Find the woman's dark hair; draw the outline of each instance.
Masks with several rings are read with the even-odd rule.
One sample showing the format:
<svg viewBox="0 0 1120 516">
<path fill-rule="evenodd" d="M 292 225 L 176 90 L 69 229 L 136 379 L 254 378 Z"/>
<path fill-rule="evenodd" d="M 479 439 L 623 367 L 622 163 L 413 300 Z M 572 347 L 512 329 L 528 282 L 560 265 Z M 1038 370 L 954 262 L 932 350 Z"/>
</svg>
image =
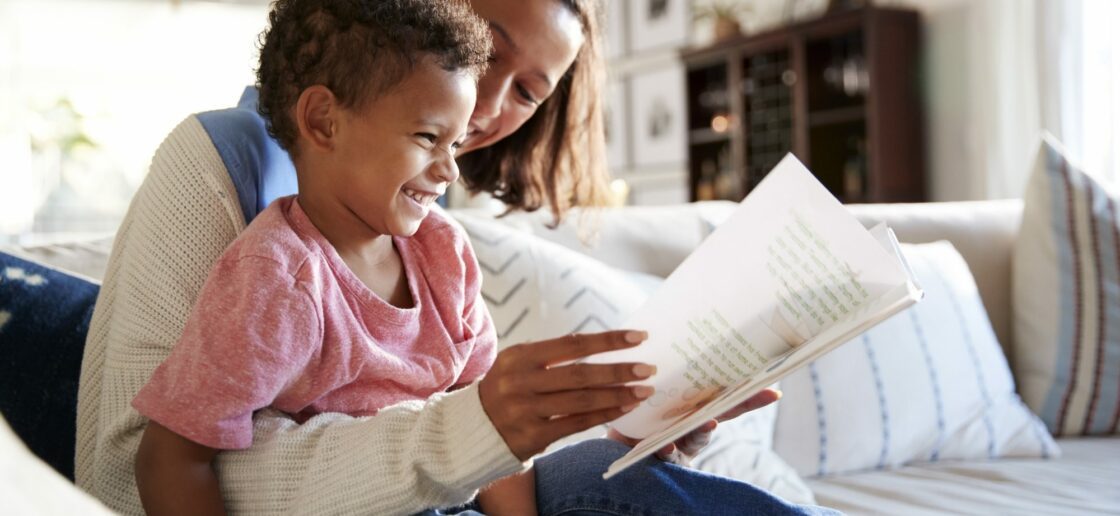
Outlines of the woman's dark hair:
<svg viewBox="0 0 1120 516">
<path fill-rule="evenodd" d="M 487 24 L 477 16 L 465 0 L 277 0 L 269 16 L 270 27 L 261 35 L 260 63 L 257 71 L 258 109 L 266 121 L 269 133 L 294 156 L 298 129 L 290 113 L 304 89 L 314 85 L 323 85 L 330 89 L 343 107 L 358 109 L 403 81 L 420 59 L 430 55 L 445 70 L 466 70 L 477 78 L 484 69 L 491 52 L 491 36 Z"/>
<path fill-rule="evenodd" d="M 608 177 L 605 155 L 604 113 L 602 96 L 605 79 L 605 67 L 601 45 L 601 5 L 599 0 L 555 0 L 561 2 L 578 17 L 583 29 L 584 42 L 573 63 L 560 80 L 553 93 L 541 103 L 534 115 L 512 134 L 488 147 L 472 151 L 458 159 L 461 172 L 468 189 L 473 192 L 489 192 L 513 210 L 535 211 L 545 205 L 551 209 L 555 225 L 559 223 L 568 209 L 578 206 L 604 206 L 608 198 Z"/>
</svg>

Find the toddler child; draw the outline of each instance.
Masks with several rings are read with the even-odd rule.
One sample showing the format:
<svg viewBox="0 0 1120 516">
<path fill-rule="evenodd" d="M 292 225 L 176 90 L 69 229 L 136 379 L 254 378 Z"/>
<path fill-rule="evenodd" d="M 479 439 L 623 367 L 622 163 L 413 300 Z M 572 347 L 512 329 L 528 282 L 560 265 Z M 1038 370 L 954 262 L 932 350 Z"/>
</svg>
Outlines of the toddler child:
<svg viewBox="0 0 1120 516">
<path fill-rule="evenodd" d="M 212 463 L 218 451 L 243 449 L 252 445 L 254 412 L 267 408 L 284 412 L 300 423 L 327 411 L 365 417 L 397 402 L 416 400 L 472 383 L 487 371 L 495 359 L 496 334 L 480 295 L 480 272 L 464 233 L 431 205 L 459 175 L 454 153 L 465 135 L 475 101 L 477 82 L 490 54 L 490 31 L 465 2 L 444 0 L 280 0 L 274 5 L 262 47 L 258 75 L 260 110 L 272 135 L 290 152 L 298 174 L 299 195 L 276 200 L 253 221 L 216 262 L 174 350 L 133 400 L 133 407 L 149 419 L 136 459 L 137 483 L 146 512 L 219 513 L 225 511 Z M 482 509 L 503 512 L 505 503 L 533 513 L 533 478 L 526 474 L 493 484 Z"/>
</svg>

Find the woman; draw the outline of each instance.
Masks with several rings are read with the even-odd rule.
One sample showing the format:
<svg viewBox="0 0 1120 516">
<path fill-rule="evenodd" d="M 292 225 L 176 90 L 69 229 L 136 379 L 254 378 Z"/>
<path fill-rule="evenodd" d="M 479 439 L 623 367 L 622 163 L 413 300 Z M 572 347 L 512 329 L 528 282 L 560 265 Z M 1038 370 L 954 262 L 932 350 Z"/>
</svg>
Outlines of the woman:
<svg viewBox="0 0 1120 516">
<path fill-rule="evenodd" d="M 461 503 L 480 487 L 522 468 L 521 460 L 559 438 L 617 417 L 617 404 L 596 387 L 613 383 L 610 365 L 596 369 L 603 375 L 588 377 L 575 367 L 545 367 L 559 356 L 574 358 L 627 345 L 618 331 L 515 346 L 502 353 L 482 383 L 422 402 L 393 406 L 365 419 L 326 414 L 299 425 L 278 414 L 259 414 L 255 421 L 253 448 L 220 455 L 216 464 L 228 510 L 237 512 L 404 513 Z M 197 120 L 190 118 L 174 130 L 156 154 L 150 172 L 122 223 L 91 325 L 80 386 L 76 472 L 78 484 L 121 513 L 141 513 L 132 472 L 132 459 L 146 421 L 127 405 L 175 343 L 212 263 L 247 223 L 237 189 Z M 598 9 L 595 0 L 473 0 L 473 6 L 492 28 L 495 50 L 490 68 L 480 82 L 478 100 L 460 167 L 470 189 L 490 192 L 514 209 L 549 208 L 557 222 L 569 207 L 600 205 L 605 191 L 600 96 L 603 69 L 598 38 Z M 798 510 L 746 485 L 711 477 L 652 460 L 604 484 L 598 477 L 608 462 L 625 451 L 624 445 L 599 440 L 537 461 L 538 502 L 550 511 L 565 511 L 574 503 L 586 509 L 617 510 L 644 502 L 654 511 L 713 512 L 719 506 L 699 505 L 688 494 L 703 492 L 709 503 L 729 501 L 740 510 L 786 512 Z M 550 392 L 584 391 L 598 410 L 575 415 L 542 412 Z M 682 442 L 682 452 L 691 453 L 713 427 L 710 423 Z M 775 394 L 769 391 L 744 404 L 737 413 L 773 401 Z"/>
</svg>

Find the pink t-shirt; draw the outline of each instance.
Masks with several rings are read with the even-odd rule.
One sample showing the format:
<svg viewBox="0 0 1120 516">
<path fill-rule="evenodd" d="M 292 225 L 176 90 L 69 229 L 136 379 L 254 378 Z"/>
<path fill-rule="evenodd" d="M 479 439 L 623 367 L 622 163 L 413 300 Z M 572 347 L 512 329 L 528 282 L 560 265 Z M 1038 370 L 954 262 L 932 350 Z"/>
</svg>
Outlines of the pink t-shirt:
<svg viewBox="0 0 1120 516">
<path fill-rule="evenodd" d="M 358 279 L 304 213 L 293 196 L 276 200 L 234 241 L 215 264 L 198 298 L 178 344 L 131 403 L 140 413 L 190 440 L 216 449 L 244 449 L 252 443 L 252 414 L 268 406 L 291 415 L 300 422 L 322 412 L 340 412 L 361 417 L 401 401 L 421 399 L 480 378 L 495 359 L 496 337 L 488 311 L 480 296 L 481 276 L 467 237 L 440 213 L 434 210 L 411 238 L 392 238 L 405 267 L 414 307 L 400 310 L 377 296 Z"/>
</svg>

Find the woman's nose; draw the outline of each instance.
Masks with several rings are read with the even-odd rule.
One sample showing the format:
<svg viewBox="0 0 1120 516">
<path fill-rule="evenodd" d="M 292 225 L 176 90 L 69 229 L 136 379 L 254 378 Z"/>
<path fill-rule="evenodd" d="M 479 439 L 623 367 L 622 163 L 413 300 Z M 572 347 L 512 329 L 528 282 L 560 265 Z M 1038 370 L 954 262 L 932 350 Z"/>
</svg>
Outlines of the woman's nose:
<svg viewBox="0 0 1120 516">
<path fill-rule="evenodd" d="M 484 76 L 479 82 L 478 93 L 474 110 L 471 119 L 476 122 L 497 118 L 501 111 L 501 105 L 511 84 L 511 78 L 507 75 L 497 73 L 493 71 Z"/>
</svg>

